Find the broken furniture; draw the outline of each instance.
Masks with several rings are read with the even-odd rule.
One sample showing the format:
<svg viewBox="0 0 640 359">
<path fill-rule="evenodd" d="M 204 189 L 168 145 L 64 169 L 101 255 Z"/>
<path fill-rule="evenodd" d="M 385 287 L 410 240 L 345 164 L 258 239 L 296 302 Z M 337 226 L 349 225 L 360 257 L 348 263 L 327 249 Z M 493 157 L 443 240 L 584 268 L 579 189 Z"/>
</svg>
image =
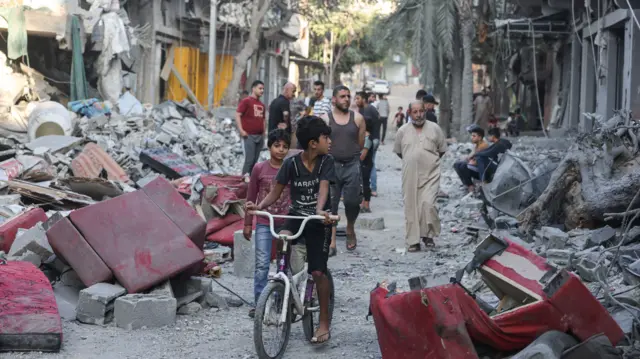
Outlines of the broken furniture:
<svg viewBox="0 0 640 359">
<path fill-rule="evenodd" d="M 99 262 L 103 262 L 120 284 L 131 294 L 141 292 L 185 271 L 191 273 L 197 269 L 204 259 L 203 250 L 205 224 L 188 204 L 166 180 L 158 178 L 143 189 L 133 192 L 72 212 L 69 217 L 70 221 L 57 223 L 47 233 L 57 252 L 79 275 L 84 284 L 89 286 L 98 281 L 107 281 L 108 274 Z M 66 242 L 63 234 L 65 227 L 70 236 Z M 77 233 L 67 226 L 71 223 Z M 73 245 L 73 240 L 82 244 Z M 81 260 L 76 257 L 83 254 Z M 85 270 L 84 276 L 79 274 Z"/>
<path fill-rule="evenodd" d="M 19 261 L 0 261 L 0 352 L 15 351 L 31 351 L 54 352 L 59 351 L 62 341 L 62 324 L 52 287 L 44 273 L 31 263 Z"/>
<path fill-rule="evenodd" d="M 570 333 L 580 341 L 584 341 L 597 334 L 604 333 L 615 346 L 623 337 L 623 332 L 615 321 L 577 277 L 563 270 L 559 271 L 547 265 L 543 259 L 511 241 L 490 236 L 476 248 L 476 256 L 466 269 L 478 269 L 488 285 L 500 299 L 510 298 L 513 308 L 491 316 L 485 313 L 476 302 L 461 285 L 451 284 L 390 295 L 387 289 L 379 287 L 371 292 L 370 310 L 373 315 L 383 359 L 419 359 L 428 358 L 475 359 L 479 358 L 476 347 L 482 345 L 500 352 L 511 352 L 523 349 L 543 333 L 553 330 Z"/>
</svg>

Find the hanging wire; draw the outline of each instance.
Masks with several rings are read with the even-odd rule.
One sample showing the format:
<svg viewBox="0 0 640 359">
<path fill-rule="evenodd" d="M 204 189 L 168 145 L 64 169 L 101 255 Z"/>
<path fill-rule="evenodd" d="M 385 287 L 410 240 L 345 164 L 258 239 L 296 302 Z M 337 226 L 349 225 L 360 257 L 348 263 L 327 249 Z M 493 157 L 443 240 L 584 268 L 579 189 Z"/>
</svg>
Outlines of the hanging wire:
<svg viewBox="0 0 640 359">
<path fill-rule="evenodd" d="M 543 133 L 544 133 L 545 137 L 549 137 L 547 132 L 545 128 L 544 119 L 542 112 L 541 104 L 539 94 L 538 82 L 537 69 L 537 59 L 536 50 L 535 33 L 533 27 L 533 23 L 531 19 L 529 19 L 529 26 L 532 38 L 533 56 L 533 60 L 534 80 L 536 96 L 538 111 L 538 115 L 540 119 L 541 124 Z"/>
</svg>

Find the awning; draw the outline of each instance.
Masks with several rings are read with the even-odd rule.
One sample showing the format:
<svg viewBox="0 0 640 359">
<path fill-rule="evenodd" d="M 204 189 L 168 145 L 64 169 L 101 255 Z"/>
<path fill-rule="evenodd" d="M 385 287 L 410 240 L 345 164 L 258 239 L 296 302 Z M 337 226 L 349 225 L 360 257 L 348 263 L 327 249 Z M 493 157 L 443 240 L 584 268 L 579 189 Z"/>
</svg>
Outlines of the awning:
<svg viewBox="0 0 640 359">
<path fill-rule="evenodd" d="M 309 66 L 319 68 L 324 68 L 325 64 L 319 61 L 308 59 L 298 57 L 290 56 L 289 60 L 298 64 L 301 65 Z"/>
<path fill-rule="evenodd" d="M 507 34 L 510 36 L 514 35 L 531 36 L 532 31 L 534 35 L 565 35 L 571 33 L 571 25 L 566 21 L 567 11 L 561 10 L 554 13 L 541 16 L 534 18 L 502 19 L 495 20 L 495 25 L 496 29 L 506 29 Z"/>
</svg>

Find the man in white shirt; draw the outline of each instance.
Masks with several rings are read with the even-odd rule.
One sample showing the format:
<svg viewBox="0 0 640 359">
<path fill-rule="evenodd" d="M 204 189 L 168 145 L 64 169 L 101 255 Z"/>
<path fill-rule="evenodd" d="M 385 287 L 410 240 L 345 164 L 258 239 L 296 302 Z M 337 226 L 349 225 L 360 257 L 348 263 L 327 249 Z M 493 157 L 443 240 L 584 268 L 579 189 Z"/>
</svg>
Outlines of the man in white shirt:
<svg viewBox="0 0 640 359">
<path fill-rule="evenodd" d="M 324 96 L 325 84 L 321 81 L 315 81 L 314 84 L 314 89 L 315 101 L 313 101 L 313 115 L 319 117 L 331 112 L 332 110 L 332 104 L 330 99 Z"/>
</svg>

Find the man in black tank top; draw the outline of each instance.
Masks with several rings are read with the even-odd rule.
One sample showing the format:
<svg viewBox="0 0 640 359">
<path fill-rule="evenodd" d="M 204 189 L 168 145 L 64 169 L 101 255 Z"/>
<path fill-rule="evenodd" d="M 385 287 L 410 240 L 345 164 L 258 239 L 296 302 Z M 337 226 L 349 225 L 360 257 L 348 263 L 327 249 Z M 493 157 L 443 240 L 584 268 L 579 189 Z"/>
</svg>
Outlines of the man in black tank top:
<svg viewBox="0 0 640 359">
<path fill-rule="evenodd" d="M 347 87 L 341 85 L 334 88 L 333 93 L 333 110 L 322 117 L 332 129 L 331 137 L 332 143 L 330 154 L 335 158 L 335 175 L 336 181 L 331 187 L 331 205 L 333 213 L 337 215 L 341 196 L 343 194 L 347 223 L 347 250 L 353 251 L 357 245 L 357 238 L 355 232 L 355 222 L 359 214 L 362 200 L 362 179 L 360 161 L 359 157 L 364 145 L 366 128 L 363 116 L 348 109 L 351 103 L 351 93 Z M 336 227 L 333 228 L 332 239 L 330 250 L 330 256 L 336 255 Z"/>
</svg>

